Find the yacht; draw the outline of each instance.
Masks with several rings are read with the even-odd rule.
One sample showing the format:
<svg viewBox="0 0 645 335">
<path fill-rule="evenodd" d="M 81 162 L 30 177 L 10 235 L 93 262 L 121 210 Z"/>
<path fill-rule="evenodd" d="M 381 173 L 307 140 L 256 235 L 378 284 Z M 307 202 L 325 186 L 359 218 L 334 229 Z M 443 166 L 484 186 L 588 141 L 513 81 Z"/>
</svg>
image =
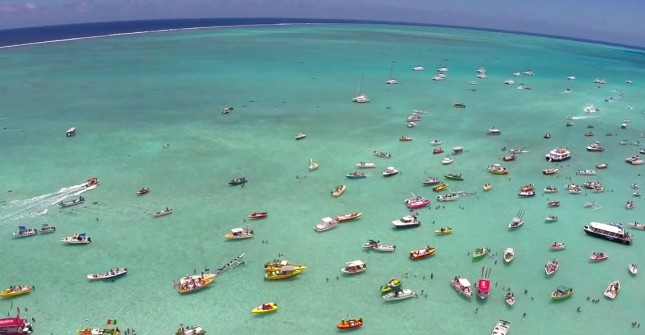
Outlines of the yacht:
<svg viewBox="0 0 645 335">
<path fill-rule="evenodd" d="M 366 103 L 370 102 L 370 100 L 367 95 L 362 94 L 357 96 L 353 98 L 352 97 L 352 102 L 359 103 Z"/>
<path fill-rule="evenodd" d="M 559 147 L 552 150 L 547 154 L 545 156 L 546 160 L 552 162 L 561 162 L 567 160 L 571 158 L 571 153 L 568 149 L 561 147 Z"/>
<path fill-rule="evenodd" d="M 596 237 L 605 239 L 611 241 L 628 245 L 632 245 L 632 235 L 626 231 L 622 225 L 610 224 L 598 222 L 591 222 L 583 227 L 586 234 Z"/>
</svg>

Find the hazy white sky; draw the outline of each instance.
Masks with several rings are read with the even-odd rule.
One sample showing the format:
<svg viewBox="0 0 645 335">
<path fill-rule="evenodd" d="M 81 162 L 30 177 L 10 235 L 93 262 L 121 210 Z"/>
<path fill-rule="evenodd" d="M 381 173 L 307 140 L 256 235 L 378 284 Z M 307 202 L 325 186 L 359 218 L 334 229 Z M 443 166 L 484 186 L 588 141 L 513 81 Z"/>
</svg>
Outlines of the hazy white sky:
<svg viewBox="0 0 645 335">
<path fill-rule="evenodd" d="M 385 20 L 477 27 L 548 34 L 621 43 L 645 47 L 645 24 L 641 17 L 645 14 L 645 0 L 444 0 L 0 0 L 0 29 L 86 22 L 174 18 L 274 17 Z"/>
</svg>

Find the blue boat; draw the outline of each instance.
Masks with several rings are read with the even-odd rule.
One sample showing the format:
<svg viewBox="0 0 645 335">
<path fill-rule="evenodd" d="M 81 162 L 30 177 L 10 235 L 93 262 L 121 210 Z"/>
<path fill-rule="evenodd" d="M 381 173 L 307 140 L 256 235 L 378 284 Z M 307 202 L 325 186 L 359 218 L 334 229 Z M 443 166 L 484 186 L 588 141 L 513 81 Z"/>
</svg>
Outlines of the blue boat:
<svg viewBox="0 0 645 335">
<path fill-rule="evenodd" d="M 349 179 L 357 179 L 366 178 L 367 176 L 362 172 L 358 172 L 354 171 L 354 172 L 349 173 L 345 176 Z"/>
</svg>

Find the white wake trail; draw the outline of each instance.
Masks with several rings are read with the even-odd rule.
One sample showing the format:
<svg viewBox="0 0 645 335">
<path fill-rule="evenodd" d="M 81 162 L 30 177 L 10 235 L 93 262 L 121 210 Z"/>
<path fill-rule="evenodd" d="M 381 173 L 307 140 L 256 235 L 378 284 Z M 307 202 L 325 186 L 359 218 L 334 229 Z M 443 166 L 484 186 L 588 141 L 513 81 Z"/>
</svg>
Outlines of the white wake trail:
<svg viewBox="0 0 645 335">
<path fill-rule="evenodd" d="M 61 201 L 69 197 L 75 197 L 85 192 L 95 189 L 97 185 L 86 187 L 86 183 L 81 183 L 81 184 L 64 187 L 56 192 L 42 195 L 27 199 L 10 201 L 4 204 L 0 205 L 0 221 L 15 221 L 26 218 L 32 218 L 46 214 L 49 207 L 56 205 Z"/>
</svg>

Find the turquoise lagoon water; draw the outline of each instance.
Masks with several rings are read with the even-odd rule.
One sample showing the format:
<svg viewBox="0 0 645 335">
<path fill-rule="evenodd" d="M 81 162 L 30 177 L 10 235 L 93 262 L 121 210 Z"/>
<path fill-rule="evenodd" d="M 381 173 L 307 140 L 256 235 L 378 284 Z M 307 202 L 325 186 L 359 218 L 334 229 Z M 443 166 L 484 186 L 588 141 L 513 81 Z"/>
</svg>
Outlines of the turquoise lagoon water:
<svg viewBox="0 0 645 335">
<path fill-rule="evenodd" d="M 36 320 L 34 334 L 67 334 L 85 326 L 100 326 L 113 317 L 122 329 L 136 329 L 138 334 L 170 334 L 181 324 L 200 324 L 210 333 L 330 334 L 346 315 L 364 318 L 363 334 L 396 333 L 488 334 L 498 319 L 510 320 L 514 334 L 541 334 L 547 326 L 563 334 L 626 333 L 644 313 L 642 278 L 629 276 L 627 264 L 645 264 L 642 233 L 634 231 L 634 246 L 624 246 L 585 236 L 581 227 L 590 221 L 632 222 L 642 220 L 644 203 L 632 195 L 631 183 L 643 183 L 642 167 L 625 164 L 624 158 L 636 154 L 645 125 L 643 85 L 645 57 L 637 50 L 546 38 L 441 28 L 355 25 L 298 25 L 211 29 L 95 39 L 8 49 L 0 51 L 0 139 L 1 163 L 0 248 L 3 256 L 2 285 L 31 284 L 37 288 L 31 295 L 0 301 L 0 309 L 28 308 L 27 316 Z M 222 273 L 211 287 L 193 295 L 179 296 L 171 284 L 181 276 L 208 268 L 215 269 L 243 252 L 245 266 Z M 492 293 L 487 301 L 466 301 L 450 287 L 450 279 L 459 274 L 476 283 L 483 267 L 491 267 Z M 600 180 L 608 191 L 573 195 L 563 192 L 521 200 L 515 195 L 521 186 L 533 182 L 538 188 Z M 426 177 L 463 172 L 465 181 L 449 183 L 451 190 L 477 193 L 450 203 L 436 203 L 436 193 L 421 183 Z M 288 260 L 309 266 L 306 273 L 292 280 L 264 282 L 262 265 L 283 253 Z M 430 209 L 420 210 L 421 228 L 404 231 L 393 231 L 391 221 L 409 213 L 402 201 L 413 193 L 433 199 Z M 422 297 L 388 304 L 379 297 L 379 286 L 395 276 Z M 251 240 L 228 242 L 222 236 L 232 228 L 242 226 L 249 212 L 268 210 L 270 218 L 252 223 L 257 236 Z M 574 155 L 555 176 L 543 176 L 540 170 L 552 166 L 543 156 L 558 145 L 568 147 Z M 323 217 L 361 211 L 364 217 L 321 234 L 311 228 Z M 55 202 L 84 191 L 79 185 L 93 175 L 102 178 L 99 188 L 84 193 L 86 204 L 61 210 Z M 432 139 L 441 139 L 445 150 L 462 145 L 466 151 L 450 166 L 441 165 L 442 155 L 432 155 Z M 58 227 L 56 233 L 15 240 L 11 235 L 18 225 L 38 227 L 45 223 Z M 114 282 L 87 282 L 85 275 L 128 266 L 129 275 Z M 398 246 L 392 254 L 367 253 L 360 246 L 369 238 Z M 378 164 L 363 181 L 344 179 L 360 160 Z M 340 275 L 345 262 L 356 258 L 368 263 L 368 272 L 355 276 Z M 85 231 L 94 243 L 78 247 L 61 245 L 58 238 Z M 572 299 L 554 304 L 549 293 L 563 283 L 575 287 Z M 433 258 L 412 262 L 407 251 L 428 245 L 439 248 Z M 614 302 L 603 299 L 602 292 L 612 280 L 621 280 L 623 292 Z M 276 314 L 257 317 L 249 309 L 271 300 L 281 307 Z M 527 147 L 515 162 L 501 163 L 502 148 Z M 551 278 L 544 278 L 543 264 L 554 257 L 560 259 L 561 269 Z M 482 245 L 494 249 L 490 257 L 474 263 L 468 253 Z M 519 210 L 525 210 L 524 227 L 509 233 L 506 225 Z M 416 128 L 407 128 L 405 118 L 415 109 L 426 111 Z M 592 169 L 602 161 L 610 166 L 595 176 L 576 176 L 577 169 Z M 485 168 L 499 162 L 511 171 L 508 177 L 490 175 Z M 594 250 L 610 254 L 608 262 L 589 264 L 588 257 Z M 510 309 L 502 298 L 509 287 L 517 294 L 518 302 Z M 507 246 L 516 249 L 515 261 L 503 265 L 502 252 Z M 585 146 L 599 140 L 607 149 L 601 153 L 586 153 Z M 450 67 L 445 81 L 432 81 L 436 67 Z M 386 166 L 396 166 L 402 174 L 385 179 L 379 175 Z M 370 104 L 350 103 L 359 90 L 371 96 Z M 348 189 L 340 198 L 330 198 L 329 191 L 344 182 Z M 243 176 L 250 180 L 244 187 L 229 187 L 228 179 Z M 153 219 L 151 214 L 168 206 L 176 211 L 170 216 Z M 555 253 L 548 249 L 553 240 L 567 243 L 568 249 Z M 434 236 L 434 229 L 452 225 L 453 235 Z M 527 85 L 532 91 L 503 84 L 508 78 Z M 391 160 L 372 156 L 374 149 L 393 153 Z M 496 138 L 484 134 L 493 125 L 504 133 Z M 78 136 L 66 139 L 63 131 L 74 125 Z M 536 75 L 513 78 L 512 73 L 529 69 Z M 488 79 L 476 79 L 476 69 L 486 67 Z M 310 158 L 320 163 L 318 171 L 306 170 Z M 134 192 L 145 185 L 151 193 L 139 198 Z M 401 84 L 385 85 L 391 71 Z M 547 214 L 558 215 L 558 223 L 544 223 Z M 600 109 L 595 114 L 582 111 L 590 103 Z M 547 208 L 549 199 L 561 201 L 560 208 Z M 236 108 L 228 116 L 219 113 L 225 105 Z M 624 203 L 635 199 L 637 208 L 627 211 Z M 493 191 L 482 193 L 483 183 L 493 183 Z M 301 131 L 309 136 L 297 142 L 292 136 Z M 587 201 L 595 201 L 601 209 L 584 208 Z M 467 105 L 464 110 L 451 107 L 456 100 Z M 415 65 L 425 65 L 426 72 L 411 71 Z M 399 142 L 401 135 L 412 136 L 413 142 Z M 596 77 L 608 81 L 603 85 L 593 84 Z M 626 129 L 619 129 L 625 118 L 630 120 Z M 573 126 L 564 126 L 571 115 Z"/>
</svg>

